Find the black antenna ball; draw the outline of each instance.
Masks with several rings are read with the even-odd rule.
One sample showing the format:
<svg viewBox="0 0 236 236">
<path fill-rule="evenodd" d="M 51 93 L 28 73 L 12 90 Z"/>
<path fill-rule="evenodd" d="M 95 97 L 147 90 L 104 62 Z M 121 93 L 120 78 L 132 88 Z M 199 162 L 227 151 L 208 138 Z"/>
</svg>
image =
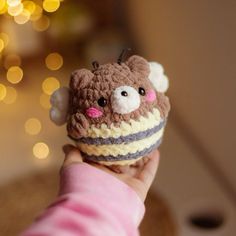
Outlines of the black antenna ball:
<svg viewBox="0 0 236 236">
<path fill-rule="evenodd" d="M 98 69 L 100 65 L 99 65 L 98 61 L 93 61 L 92 63 L 94 70 Z"/>
</svg>

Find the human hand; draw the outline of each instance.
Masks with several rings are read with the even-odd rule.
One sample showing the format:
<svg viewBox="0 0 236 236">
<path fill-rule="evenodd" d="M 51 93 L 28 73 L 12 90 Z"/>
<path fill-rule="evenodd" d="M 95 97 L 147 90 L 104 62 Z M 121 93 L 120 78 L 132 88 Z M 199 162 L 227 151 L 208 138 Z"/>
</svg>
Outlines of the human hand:
<svg viewBox="0 0 236 236">
<path fill-rule="evenodd" d="M 155 150 L 146 158 L 146 162 L 141 162 L 137 165 L 134 165 L 122 167 L 122 173 L 118 173 L 110 169 L 109 167 L 95 163 L 88 163 L 88 164 L 114 176 L 126 184 L 134 190 L 138 195 L 142 201 L 145 201 L 148 192 L 151 185 L 153 181 L 158 167 L 159 161 L 159 151 Z M 68 145 L 63 146 L 63 150 L 65 154 L 65 159 L 62 168 L 70 165 L 82 163 L 84 162 L 80 152 L 77 148 L 72 145 Z"/>
</svg>

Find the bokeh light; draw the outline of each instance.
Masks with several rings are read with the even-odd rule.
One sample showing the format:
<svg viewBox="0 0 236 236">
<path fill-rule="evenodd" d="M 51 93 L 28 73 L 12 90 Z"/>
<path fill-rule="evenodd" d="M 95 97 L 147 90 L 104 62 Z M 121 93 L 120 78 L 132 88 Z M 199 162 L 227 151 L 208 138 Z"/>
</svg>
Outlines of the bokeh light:
<svg viewBox="0 0 236 236">
<path fill-rule="evenodd" d="M 48 17 L 44 15 L 42 17 L 36 21 L 33 21 L 33 27 L 35 30 L 40 32 L 43 31 L 47 30 L 50 24 L 50 21 Z"/>
<path fill-rule="evenodd" d="M 18 66 L 18 68 L 21 64 L 21 60 L 20 56 L 19 56 L 15 54 L 8 54 L 4 59 L 4 65 L 5 69 L 8 69 L 13 66 Z"/>
<path fill-rule="evenodd" d="M 49 147 L 47 146 L 48 145 L 42 142 L 40 142 L 36 143 L 33 147 L 33 153 L 36 158 L 41 159 L 46 159 L 48 157 L 49 153 Z"/>
<path fill-rule="evenodd" d="M 23 5 L 25 10 L 26 10 L 31 14 L 33 14 L 36 8 L 36 6 L 34 2 L 32 1 L 27 1 L 29 0 L 25 1 L 24 0 Z"/>
<path fill-rule="evenodd" d="M 0 53 L 3 51 L 4 47 L 4 42 L 1 38 L 0 40 Z"/>
<path fill-rule="evenodd" d="M 9 42 L 9 36 L 5 33 L 1 32 L 3 33 L 0 33 L 0 38 L 4 43 L 4 47 L 7 47 Z"/>
<path fill-rule="evenodd" d="M 6 87 L 6 95 L 3 100 L 4 103 L 7 104 L 11 104 L 15 102 L 17 98 L 17 92 L 15 88 L 11 87 Z"/>
<path fill-rule="evenodd" d="M 50 95 L 48 95 L 44 93 L 42 93 L 40 97 L 40 104 L 42 107 L 46 109 L 50 109 L 51 107 L 50 99 Z"/>
<path fill-rule="evenodd" d="M 30 19 L 31 21 L 35 21 L 39 19 L 40 19 L 41 15 L 42 17 L 43 8 L 42 10 L 41 6 L 37 5 L 35 5 L 35 9 L 33 13 L 31 14 Z"/>
<path fill-rule="evenodd" d="M 23 76 L 23 70 L 18 66 L 13 66 L 9 68 L 7 72 L 7 79 L 10 83 L 15 84 L 19 83 L 22 80 Z"/>
<path fill-rule="evenodd" d="M 50 12 L 55 12 L 60 6 L 60 0 L 44 0 L 43 3 L 43 7 L 45 11 Z"/>
<path fill-rule="evenodd" d="M 0 101 L 4 99 L 6 95 L 6 87 L 2 84 L 0 84 Z"/>
<path fill-rule="evenodd" d="M 0 14 L 3 14 L 7 12 L 8 8 L 8 6 L 5 0 L 0 0 Z"/>
<path fill-rule="evenodd" d="M 20 14 L 23 10 L 23 4 L 21 3 L 15 6 L 10 6 L 8 7 L 8 11 L 9 15 L 14 16 L 16 16 Z"/>
<path fill-rule="evenodd" d="M 10 6 L 16 6 L 20 4 L 21 2 L 21 0 L 7 0 L 7 4 Z"/>
<path fill-rule="evenodd" d="M 18 24 L 24 24 L 28 21 L 29 21 L 31 13 L 30 15 L 30 12 L 28 10 L 24 9 L 19 15 L 15 16 L 14 17 L 15 22 Z"/>
<path fill-rule="evenodd" d="M 42 86 L 42 88 L 44 92 L 45 93 L 49 95 L 51 95 L 54 91 L 60 87 L 60 83 L 57 79 L 53 77 L 48 77 L 50 78 L 47 78 L 43 81 Z"/>
<path fill-rule="evenodd" d="M 61 68 L 63 64 L 63 57 L 58 53 L 52 53 L 48 55 L 45 60 L 45 63 L 48 69 L 53 70 L 57 70 Z"/>
<path fill-rule="evenodd" d="M 31 135 L 35 135 L 39 134 L 39 133 L 41 130 L 41 122 L 36 118 L 32 118 L 28 119 L 25 123 L 25 132 Z"/>
<path fill-rule="evenodd" d="M 6 5 L 6 1 L 4 0 L 0 0 L 0 10 L 4 9 L 5 5 Z"/>
</svg>

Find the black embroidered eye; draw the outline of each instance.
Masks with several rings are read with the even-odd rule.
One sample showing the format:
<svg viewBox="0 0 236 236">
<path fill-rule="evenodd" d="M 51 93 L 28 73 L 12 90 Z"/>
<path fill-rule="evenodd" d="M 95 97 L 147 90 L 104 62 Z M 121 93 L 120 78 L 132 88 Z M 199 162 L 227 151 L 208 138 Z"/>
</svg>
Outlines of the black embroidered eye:
<svg viewBox="0 0 236 236">
<path fill-rule="evenodd" d="M 107 100 L 103 97 L 102 97 L 97 100 L 99 101 L 97 101 L 99 106 L 104 107 L 107 105 Z"/>
<path fill-rule="evenodd" d="M 139 86 L 139 90 L 138 90 L 140 95 L 145 96 L 146 93 L 144 88 L 140 87 Z"/>
<path fill-rule="evenodd" d="M 121 95 L 127 97 L 128 95 L 129 94 L 125 91 L 123 91 L 122 90 Z"/>
</svg>

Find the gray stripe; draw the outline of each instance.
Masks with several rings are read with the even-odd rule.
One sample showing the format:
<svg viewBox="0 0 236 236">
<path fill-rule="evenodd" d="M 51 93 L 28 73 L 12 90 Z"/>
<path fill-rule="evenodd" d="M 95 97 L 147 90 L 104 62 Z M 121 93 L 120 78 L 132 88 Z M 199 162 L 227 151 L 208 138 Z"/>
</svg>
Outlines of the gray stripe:
<svg viewBox="0 0 236 236">
<path fill-rule="evenodd" d="M 140 157 L 145 156 L 151 152 L 153 150 L 157 148 L 158 148 L 162 141 L 162 138 L 160 138 L 157 142 L 148 148 L 146 148 L 141 151 L 134 153 L 129 153 L 125 155 L 111 156 L 112 155 L 107 156 L 103 156 L 103 155 L 100 156 L 90 155 L 83 153 L 82 152 L 83 157 L 89 161 L 99 162 L 100 161 L 107 161 L 112 162 L 126 160 L 130 160 L 137 159 Z"/>
<path fill-rule="evenodd" d="M 75 141 L 93 145 L 98 145 L 117 144 L 122 144 L 122 143 L 126 144 L 131 142 L 140 140 L 148 137 L 159 131 L 165 126 L 166 122 L 166 120 L 163 120 L 156 126 L 150 129 L 136 133 L 125 136 L 121 136 L 117 138 L 111 138 L 113 137 L 107 138 L 100 138 L 102 137 L 92 138 L 90 137 L 86 138 L 84 137 L 77 140 Z"/>
</svg>

